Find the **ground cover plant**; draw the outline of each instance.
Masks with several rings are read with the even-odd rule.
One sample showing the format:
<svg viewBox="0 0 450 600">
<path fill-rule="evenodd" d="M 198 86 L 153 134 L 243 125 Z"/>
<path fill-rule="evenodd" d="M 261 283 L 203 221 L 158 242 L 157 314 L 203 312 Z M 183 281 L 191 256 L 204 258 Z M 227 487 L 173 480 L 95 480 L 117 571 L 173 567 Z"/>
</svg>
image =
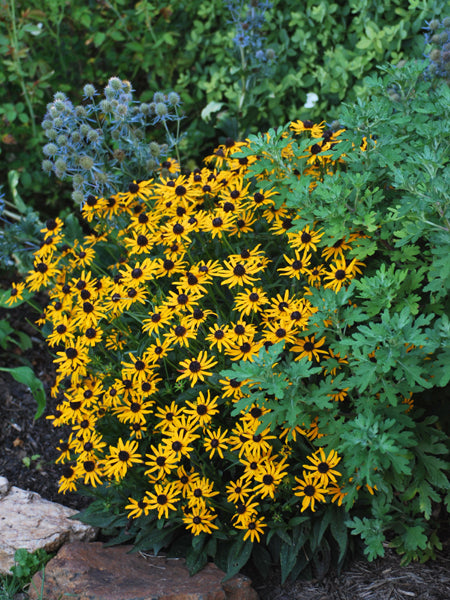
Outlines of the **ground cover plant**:
<svg viewBox="0 0 450 600">
<path fill-rule="evenodd" d="M 61 491 L 89 488 L 95 500 L 81 517 L 117 535 L 113 543 L 134 540 L 135 548 L 184 553 L 193 572 L 211 557 L 231 575 L 252 559 L 264 571 L 270 563 L 280 561 L 283 579 L 312 569 L 326 571 L 334 553 L 340 565 L 359 535 L 369 558 L 381 555 L 388 540 L 406 559 L 430 557 L 440 547 L 437 516 L 449 484 L 445 475 L 445 434 L 431 404 L 423 408 L 415 402 L 420 391 L 447 385 L 448 321 L 444 313 L 448 282 L 441 266 L 449 244 L 445 170 L 448 159 L 448 87 L 419 65 L 407 65 L 371 82 L 372 100 L 342 114 L 348 128 L 325 129 L 325 125 L 299 120 L 236 144 L 231 138 L 206 159 L 207 166 L 184 176 L 177 172 L 131 182 L 127 190 L 105 197 L 90 195 L 82 208 L 83 230 L 73 221 L 49 220 L 42 232 L 44 239 L 26 282 L 14 286 L 11 303 L 25 292 L 48 288 L 51 300 L 40 320 L 50 346 L 55 349 L 58 378 L 52 392 L 64 395 L 52 420 L 55 426 L 69 425 L 73 433 L 60 441 Z M 417 152 L 424 151 L 423 170 L 417 168 Z M 411 183 L 413 159 L 417 180 Z"/>
<path fill-rule="evenodd" d="M 49 191 L 37 151 L 43 140 L 39 125 L 55 88 L 65 91 L 77 104 L 83 96 L 83 84 L 87 79 L 100 88 L 105 86 L 111 74 L 132 80 L 141 102 L 149 102 L 148 90 L 177 90 L 183 101 L 186 131 L 183 152 L 199 164 L 208 147 L 213 148 L 222 129 L 242 133 L 267 129 L 273 124 L 299 118 L 333 120 L 337 106 L 344 97 L 351 101 L 364 95 L 363 76 L 375 69 L 378 62 L 422 55 L 423 43 L 419 34 L 424 22 L 442 14 L 445 4 L 439 0 L 372 2 L 358 0 L 329 2 L 304 2 L 274 0 L 270 3 L 261 1 L 243 2 L 239 0 L 157 4 L 144 0 L 135 4 L 122 0 L 109 0 L 89 5 L 69 4 L 63 0 L 13 0 L 0 4 L 0 43 L 3 67 L 0 71 L 1 173 L 16 172 L 20 177 L 21 192 L 26 203 L 55 216 L 64 208 L 65 186 L 58 182 Z M 311 93 L 317 102 L 304 108 Z"/>
</svg>

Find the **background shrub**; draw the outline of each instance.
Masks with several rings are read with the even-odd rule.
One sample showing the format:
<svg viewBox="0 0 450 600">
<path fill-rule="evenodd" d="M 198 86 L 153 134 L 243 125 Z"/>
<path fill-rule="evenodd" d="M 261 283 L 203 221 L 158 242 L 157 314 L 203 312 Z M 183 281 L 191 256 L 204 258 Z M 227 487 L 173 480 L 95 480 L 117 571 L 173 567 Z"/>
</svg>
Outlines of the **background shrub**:
<svg viewBox="0 0 450 600">
<path fill-rule="evenodd" d="M 335 119 L 337 106 L 343 98 L 352 101 L 365 94 L 361 80 L 364 75 L 374 70 L 377 63 L 387 60 L 395 62 L 407 56 L 421 56 L 424 41 L 417 35 L 425 20 L 439 15 L 444 4 L 439 0 L 400 0 L 379 2 L 360 0 L 316 3 L 310 0 L 299 6 L 298 2 L 275 0 L 265 11 L 260 30 L 264 50 L 270 49 L 275 55 L 270 68 L 270 77 L 263 71 L 237 116 L 243 73 L 248 80 L 256 63 L 250 52 L 243 62 L 233 40 L 236 35 L 236 23 L 232 22 L 229 3 L 198 0 L 159 5 L 143 0 L 135 4 L 124 0 L 68 4 L 63 0 L 13 0 L 0 6 L 0 40 L 3 68 L 0 72 L 1 171 L 19 170 L 23 198 L 29 203 L 56 214 L 67 200 L 66 187 L 60 183 L 48 184 L 48 178 L 40 169 L 39 148 L 43 140 L 39 125 L 55 88 L 67 93 L 77 102 L 81 99 L 83 82 L 90 81 L 101 89 L 112 74 L 133 81 L 138 95 L 145 102 L 157 90 L 175 90 L 181 95 L 185 114 L 184 128 L 187 134 L 182 150 L 195 164 L 218 139 L 223 131 L 228 135 L 243 134 L 296 118 Z M 314 107 L 304 109 L 308 92 L 314 92 L 319 98 Z"/>
</svg>

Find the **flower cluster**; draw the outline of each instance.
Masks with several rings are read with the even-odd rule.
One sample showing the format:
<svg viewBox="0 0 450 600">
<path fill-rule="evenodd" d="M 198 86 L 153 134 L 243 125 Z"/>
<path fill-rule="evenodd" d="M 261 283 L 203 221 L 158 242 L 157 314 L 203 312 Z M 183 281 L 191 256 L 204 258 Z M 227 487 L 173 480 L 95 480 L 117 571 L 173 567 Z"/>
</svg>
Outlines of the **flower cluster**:
<svg viewBox="0 0 450 600">
<path fill-rule="evenodd" d="M 61 180 L 71 179 L 74 188 L 73 199 L 81 205 L 89 194 L 104 195 L 114 193 L 123 188 L 125 182 L 144 173 L 151 173 L 165 164 L 164 158 L 177 141 L 168 128 L 168 121 L 181 121 L 178 111 L 180 96 L 174 92 L 167 94 L 156 92 L 151 103 L 140 103 L 134 100 L 131 83 L 112 76 L 104 90 L 104 99 L 96 101 L 98 93 L 92 83 L 83 87 L 85 103 L 75 107 L 62 91 L 55 94 L 53 102 L 49 104 L 42 125 L 48 142 L 43 149 L 45 158 L 42 164 L 44 171 L 55 174 Z M 167 143 L 161 144 L 147 139 L 148 126 L 162 125 L 167 135 Z"/>
<path fill-rule="evenodd" d="M 127 191 L 107 197 L 89 196 L 81 212 L 92 232 L 70 240 L 65 235 L 62 219 L 49 220 L 42 231 L 44 238 L 26 283 L 29 290 L 49 289 L 50 302 L 38 323 L 49 328 L 47 342 L 56 352 L 57 379 L 51 393 L 63 396 L 51 418 L 54 426 L 70 426 L 71 434 L 58 445 L 62 466 L 60 492 L 87 486 L 121 489 L 123 503 L 120 508 L 131 518 L 175 522 L 195 535 L 221 530 L 258 542 L 270 521 L 295 512 L 311 511 L 328 502 L 342 503 L 345 493 L 337 479 L 342 475 L 336 468 L 341 459 L 334 449 L 323 446 L 317 420 L 298 424 L 281 423 L 272 428 L 261 423 L 269 409 L 253 401 L 235 417 L 232 409 L 244 398 L 244 382 L 220 373 L 239 361 L 249 365 L 275 344 L 284 344 L 284 353 L 295 361 L 312 363 L 323 375 L 347 362 L 328 347 L 326 336 L 316 337 L 315 308 L 310 299 L 312 289 L 342 290 L 362 271 L 363 263 L 345 256 L 363 235 L 358 230 L 330 245 L 322 242 L 325 232 L 312 223 L 299 227 L 300 209 L 286 207 L 267 176 L 248 177 L 249 166 L 268 157 L 248 155 L 248 142 L 228 143 L 206 159 L 207 166 L 186 175 L 173 174 L 153 180 L 133 181 Z M 334 164 L 329 150 L 339 142 L 341 132 L 324 131 L 324 124 L 296 121 L 285 132 L 284 160 L 306 161 L 298 178 L 309 177 L 311 189 L 319 179 L 333 175 Z M 346 389 L 336 389 L 331 401 L 344 400 Z M 295 154 L 300 137 L 303 141 L 302 158 Z"/>
<path fill-rule="evenodd" d="M 425 41 L 428 47 L 428 52 L 424 55 L 431 61 L 428 69 L 432 76 L 440 76 L 448 81 L 450 76 L 450 17 L 446 17 L 441 21 L 434 19 L 429 22 L 425 28 Z"/>
<path fill-rule="evenodd" d="M 275 60 L 276 54 L 272 48 L 264 48 L 262 29 L 265 23 L 265 12 L 272 7 L 268 1 L 252 0 L 249 2 L 242 0 L 229 0 L 227 4 L 236 32 L 233 40 L 237 48 L 241 50 L 246 49 L 248 60 L 253 68 L 259 69 L 266 63 L 270 63 Z"/>
</svg>

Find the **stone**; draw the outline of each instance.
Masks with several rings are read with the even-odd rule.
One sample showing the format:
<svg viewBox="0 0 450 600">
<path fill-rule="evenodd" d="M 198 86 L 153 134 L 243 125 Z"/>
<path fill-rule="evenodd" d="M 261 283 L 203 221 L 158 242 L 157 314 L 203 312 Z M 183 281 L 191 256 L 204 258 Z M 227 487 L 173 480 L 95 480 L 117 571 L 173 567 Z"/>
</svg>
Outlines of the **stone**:
<svg viewBox="0 0 450 600">
<path fill-rule="evenodd" d="M 92 527 L 86 525 L 77 520 L 70 519 L 77 511 L 53 502 L 43 499 L 38 493 L 27 491 L 13 486 L 8 489 L 6 494 L 0 497 L 0 574 L 7 574 L 14 563 L 14 554 L 17 549 L 24 548 L 31 552 L 35 551 L 40 548 L 49 552 L 58 550 L 65 542 L 76 540 L 91 540 L 95 538 L 97 531 Z"/>
<path fill-rule="evenodd" d="M 208 563 L 200 572 L 190 576 L 184 560 L 150 555 L 142 553 L 130 553 L 132 546 L 105 547 L 101 542 L 84 543 L 80 542 L 64 544 L 57 554 L 46 566 L 44 575 L 38 572 L 34 577 L 28 592 L 31 600 L 38 600 L 41 596 L 47 600 L 57 600 L 66 597 L 76 600 L 258 600 L 258 595 L 251 585 L 250 579 L 242 575 L 238 575 L 222 583 L 225 573 L 212 563 Z"/>
<path fill-rule="evenodd" d="M 11 486 L 7 478 L 0 476 L 0 498 L 4 497 L 8 492 Z"/>
</svg>

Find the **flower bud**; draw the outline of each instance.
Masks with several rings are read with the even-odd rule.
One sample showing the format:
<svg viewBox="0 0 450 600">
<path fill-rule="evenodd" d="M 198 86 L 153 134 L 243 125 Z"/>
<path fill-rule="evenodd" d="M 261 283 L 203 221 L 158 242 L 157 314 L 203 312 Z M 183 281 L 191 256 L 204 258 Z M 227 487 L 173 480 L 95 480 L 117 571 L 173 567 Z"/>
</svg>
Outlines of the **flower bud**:
<svg viewBox="0 0 450 600">
<path fill-rule="evenodd" d="M 46 137 L 50 140 L 53 141 L 55 140 L 58 134 L 56 130 L 54 129 L 50 129 L 45 132 Z"/>
<path fill-rule="evenodd" d="M 63 126 L 63 121 L 60 117 L 56 117 L 53 122 L 54 127 L 58 129 L 62 128 Z"/>
<path fill-rule="evenodd" d="M 153 157 L 157 157 L 160 156 L 161 152 L 161 149 L 158 143 L 154 142 L 151 142 L 149 145 L 149 149 L 150 153 Z"/>
<path fill-rule="evenodd" d="M 81 134 L 77 131 L 73 131 L 71 134 L 71 142 L 76 145 L 80 143 L 82 138 Z"/>
<path fill-rule="evenodd" d="M 43 151 L 44 155 L 49 156 L 55 156 L 58 152 L 58 147 L 53 143 L 48 143 L 43 147 Z"/>
<path fill-rule="evenodd" d="M 89 142 L 94 144 L 99 142 L 100 138 L 99 131 L 97 130 L 92 129 L 87 133 L 86 137 Z"/>
<path fill-rule="evenodd" d="M 428 25 L 428 26 L 431 31 L 435 31 L 440 27 L 440 23 L 439 20 L 435 19 L 433 19 Z"/>
<path fill-rule="evenodd" d="M 88 125 L 84 123 L 80 126 L 79 130 L 81 135 L 81 136 L 86 137 L 91 129 L 92 128 Z"/>
<path fill-rule="evenodd" d="M 73 176 L 73 184 L 75 188 L 81 188 L 84 182 L 84 176 L 78 173 Z"/>
<path fill-rule="evenodd" d="M 153 97 L 153 101 L 155 104 L 163 102 L 165 102 L 166 99 L 164 93 L 160 92 L 155 92 L 154 96 Z"/>
<path fill-rule="evenodd" d="M 111 112 L 112 111 L 112 107 L 110 101 L 108 100 L 102 100 L 99 105 L 102 112 L 106 114 Z"/>
<path fill-rule="evenodd" d="M 168 110 L 166 104 L 162 102 L 158 102 L 155 107 L 155 111 L 157 116 L 159 117 L 163 117 L 167 116 L 168 112 Z"/>
<path fill-rule="evenodd" d="M 58 92 L 54 94 L 54 101 L 61 101 L 65 102 L 67 99 L 66 94 L 62 92 Z"/>
<path fill-rule="evenodd" d="M 146 167 L 147 171 L 151 172 L 157 169 L 158 165 L 157 161 L 154 159 L 149 159 L 146 163 Z"/>
<path fill-rule="evenodd" d="M 94 165 L 94 160 L 89 156 L 85 155 L 80 157 L 79 162 L 80 165 L 82 169 L 87 170 L 91 170 Z"/>
<path fill-rule="evenodd" d="M 108 87 L 109 87 L 115 91 L 121 91 L 122 89 L 122 81 L 117 77 L 111 77 L 108 82 Z"/>
<path fill-rule="evenodd" d="M 57 175 L 57 176 L 61 178 L 63 176 L 67 169 L 67 164 L 65 160 L 61 158 L 58 158 L 55 162 L 55 171 Z"/>
<path fill-rule="evenodd" d="M 43 171 L 47 173 L 51 173 L 53 170 L 53 162 L 47 159 L 42 161 L 42 167 Z"/>
<path fill-rule="evenodd" d="M 58 135 L 55 141 L 58 146 L 62 147 L 66 146 L 66 145 L 68 141 L 67 136 L 63 134 L 59 134 L 61 135 Z"/>
<path fill-rule="evenodd" d="M 76 117 L 80 118 L 84 118 L 88 117 L 86 108 L 83 106 L 81 105 L 76 107 L 75 112 Z"/>
<path fill-rule="evenodd" d="M 83 89 L 83 93 L 85 97 L 89 98 L 93 98 L 96 94 L 96 92 L 95 87 L 91 84 L 86 84 Z"/>
<path fill-rule="evenodd" d="M 429 56 L 431 61 L 438 63 L 441 57 L 441 53 L 439 49 L 433 49 L 430 53 L 431 54 Z"/>
<path fill-rule="evenodd" d="M 168 96 L 168 101 L 170 105 L 174 106 L 178 106 L 180 102 L 180 96 L 175 92 L 170 92 Z"/>
<path fill-rule="evenodd" d="M 275 60 L 276 56 L 276 55 L 275 51 L 271 48 L 268 48 L 266 51 L 266 59 L 270 61 Z"/>
<path fill-rule="evenodd" d="M 75 190 L 77 191 L 72 192 L 71 196 L 73 201 L 77 204 L 82 204 L 84 200 L 84 194 L 80 191 L 79 191 Z"/>
</svg>

